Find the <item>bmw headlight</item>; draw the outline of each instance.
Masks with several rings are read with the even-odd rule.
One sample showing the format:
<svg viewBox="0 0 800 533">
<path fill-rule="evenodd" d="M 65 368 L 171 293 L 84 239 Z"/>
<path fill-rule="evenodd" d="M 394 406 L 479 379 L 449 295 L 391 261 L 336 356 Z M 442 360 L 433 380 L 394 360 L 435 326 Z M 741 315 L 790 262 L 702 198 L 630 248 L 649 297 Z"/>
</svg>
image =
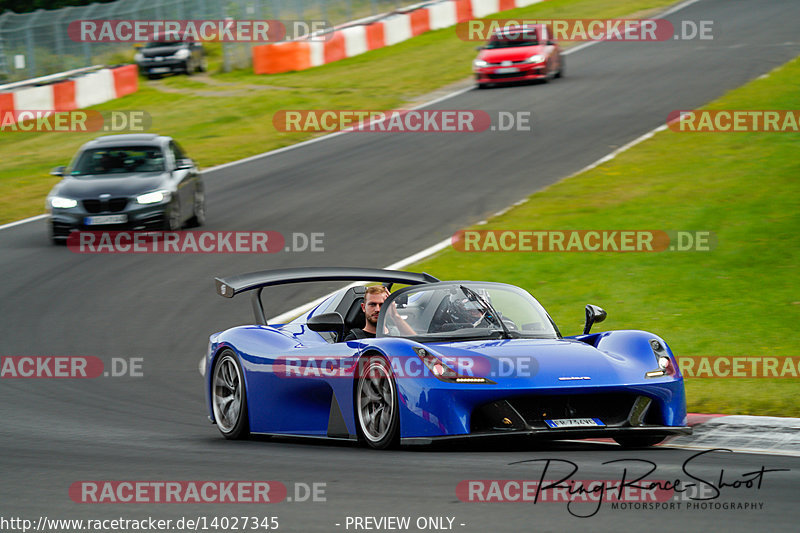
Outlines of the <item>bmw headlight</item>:
<svg viewBox="0 0 800 533">
<path fill-rule="evenodd" d="M 77 206 L 77 201 L 74 199 L 67 198 L 56 196 L 54 196 L 49 198 L 50 205 L 52 208 L 65 209 L 73 208 Z"/>
<path fill-rule="evenodd" d="M 541 63 L 545 61 L 545 56 L 541 54 L 536 54 L 526 59 L 527 64 L 528 63 Z"/>
<path fill-rule="evenodd" d="M 183 48 L 174 53 L 173 57 L 177 58 L 178 59 L 187 59 L 190 55 L 190 51 L 187 49 Z"/>
<path fill-rule="evenodd" d="M 484 60 L 480 59 L 475 59 L 473 62 L 473 67 L 476 68 L 482 68 L 488 66 L 488 62 Z"/>
<path fill-rule="evenodd" d="M 142 204 L 142 205 L 158 203 L 168 200 L 170 197 L 170 193 L 167 191 L 154 191 L 137 196 L 136 200 L 138 204 Z"/>
</svg>

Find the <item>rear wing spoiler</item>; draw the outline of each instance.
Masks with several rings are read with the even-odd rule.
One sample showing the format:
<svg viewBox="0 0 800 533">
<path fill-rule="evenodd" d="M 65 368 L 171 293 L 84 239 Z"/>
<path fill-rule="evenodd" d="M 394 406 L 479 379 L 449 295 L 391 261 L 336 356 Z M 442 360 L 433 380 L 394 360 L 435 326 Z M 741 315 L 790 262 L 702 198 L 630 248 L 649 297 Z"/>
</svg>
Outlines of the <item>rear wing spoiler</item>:
<svg viewBox="0 0 800 533">
<path fill-rule="evenodd" d="M 232 276 L 224 278 L 215 278 L 217 295 L 232 299 L 236 295 L 247 291 L 256 290 L 251 301 L 257 324 L 267 325 L 260 296 L 264 287 L 298 283 L 322 281 L 376 281 L 391 284 L 396 283 L 415 285 L 438 282 L 438 279 L 426 273 L 416 273 L 401 271 L 379 269 L 350 267 L 302 267 L 260 271 Z"/>
</svg>

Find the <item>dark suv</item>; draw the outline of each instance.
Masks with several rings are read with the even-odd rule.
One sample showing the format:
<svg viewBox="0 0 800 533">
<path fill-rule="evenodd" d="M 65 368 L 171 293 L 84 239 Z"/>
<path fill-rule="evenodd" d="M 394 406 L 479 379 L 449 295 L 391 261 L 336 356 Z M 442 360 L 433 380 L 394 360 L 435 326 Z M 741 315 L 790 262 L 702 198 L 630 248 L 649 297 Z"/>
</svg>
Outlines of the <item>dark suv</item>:
<svg viewBox="0 0 800 533">
<path fill-rule="evenodd" d="M 195 72 L 207 71 L 207 62 L 204 48 L 201 43 L 192 41 L 172 41 L 162 39 L 156 36 L 135 54 L 135 61 L 141 73 L 146 75 L 152 80 L 165 74 L 176 73 L 183 73 L 190 75 Z"/>
<path fill-rule="evenodd" d="M 198 226 L 205 222 L 205 198 L 202 177 L 193 162 L 172 138 L 153 134 L 126 134 L 100 137 L 83 145 L 69 167 L 57 167 L 50 174 L 64 177 L 50 192 L 46 201 L 46 207 L 50 215 L 50 237 L 56 243 L 67 238 L 72 230 L 179 230 L 186 224 Z"/>
</svg>

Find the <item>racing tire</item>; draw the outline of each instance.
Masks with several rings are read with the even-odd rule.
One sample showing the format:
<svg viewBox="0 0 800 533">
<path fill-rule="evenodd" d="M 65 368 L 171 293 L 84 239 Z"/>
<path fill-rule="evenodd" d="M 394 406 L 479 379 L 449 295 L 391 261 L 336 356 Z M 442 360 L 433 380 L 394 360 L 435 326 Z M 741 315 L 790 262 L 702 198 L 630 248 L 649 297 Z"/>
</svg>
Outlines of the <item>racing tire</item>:
<svg viewBox="0 0 800 533">
<path fill-rule="evenodd" d="M 554 77 L 557 78 L 563 78 L 565 74 L 564 75 L 565 67 L 565 59 L 562 55 L 558 58 L 560 59 L 560 63 L 558 72 L 556 73 Z"/>
<path fill-rule="evenodd" d="M 651 435 L 645 435 L 643 436 L 626 436 L 614 437 L 614 440 L 620 445 L 625 448 L 647 448 L 660 443 L 666 438 L 665 436 Z"/>
<path fill-rule="evenodd" d="M 163 227 L 164 231 L 178 231 L 182 228 L 180 200 L 178 198 L 174 198 L 170 203 L 164 213 L 164 218 Z"/>
<path fill-rule="evenodd" d="M 391 367 L 384 357 L 376 356 L 369 356 L 360 360 L 355 389 L 355 399 L 356 423 L 359 440 L 374 449 L 384 449 L 398 445 L 400 432 L 399 409 L 397 390 Z"/>
<path fill-rule="evenodd" d="M 217 357 L 212 376 L 212 386 L 211 397 L 215 422 L 221 434 L 227 439 L 246 439 L 249 435 L 249 426 L 246 389 L 241 366 L 236 355 L 230 350 L 225 350 Z"/>
<path fill-rule="evenodd" d="M 203 225 L 206 219 L 205 202 L 204 190 L 198 188 L 195 192 L 193 204 L 193 215 L 189 222 L 190 227 L 199 227 Z"/>
</svg>

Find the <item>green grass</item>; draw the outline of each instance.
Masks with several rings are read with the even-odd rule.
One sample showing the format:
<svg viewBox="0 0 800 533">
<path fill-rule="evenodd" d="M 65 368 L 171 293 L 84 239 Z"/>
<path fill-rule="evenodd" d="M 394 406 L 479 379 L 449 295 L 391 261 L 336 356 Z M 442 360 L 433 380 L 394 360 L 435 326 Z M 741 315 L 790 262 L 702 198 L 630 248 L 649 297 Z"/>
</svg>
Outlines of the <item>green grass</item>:
<svg viewBox="0 0 800 533">
<path fill-rule="evenodd" d="M 255 76 L 250 69 L 221 74 L 221 46 L 209 45 L 211 71 L 214 79 L 226 84 L 206 86 L 184 76 L 165 79 L 164 84 L 171 90 L 184 90 L 181 94 L 161 92 L 142 83 L 138 93 L 92 108 L 99 110 L 146 110 L 152 117 L 151 131 L 174 136 L 202 167 L 209 167 L 302 141 L 316 135 L 308 133 L 284 133 L 276 131 L 272 124 L 272 116 L 276 111 L 288 109 L 391 109 L 407 105 L 433 90 L 468 77 L 476 43 L 460 41 L 452 27 L 428 33 L 402 43 L 349 59 L 301 72 L 267 76 Z M 81 144 L 100 134 L 96 133 L 4 133 L 0 134 L 0 224 L 43 212 L 44 197 L 58 179 L 47 174 L 53 167 L 67 163 Z M 497 17 L 581 18 L 626 16 L 673 3 L 669 0 L 551 0 L 537 5 L 506 12 Z"/>
<path fill-rule="evenodd" d="M 668 340 L 676 356 L 797 356 L 797 326 L 800 321 L 800 161 L 800 138 L 797 133 L 680 133 L 665 131 L 593 170 L 562 181 L 530 197 L 528 202 L 473 229 L 587 230 L 702 230 L 714 232 L 718 243 L 712 251 L 644 253 L 465 253 L 449 249 L 408 269 L 429 272 L 443 279 L 485 279 L 512 283 L 530 290 L 547 308 L 565 335 L 581 333 L 584 303 L 603 306 L 610 315 L 598 329 L 647 329 Z M 784 416 L 800 416 L 797 379 L 717 379 L 686 379 L 689 411 Z M 800 59 L 796 59 L 766 77 L 733 91 L 709 105 L 708 109 L 797 109 Z"/>
</svg>

